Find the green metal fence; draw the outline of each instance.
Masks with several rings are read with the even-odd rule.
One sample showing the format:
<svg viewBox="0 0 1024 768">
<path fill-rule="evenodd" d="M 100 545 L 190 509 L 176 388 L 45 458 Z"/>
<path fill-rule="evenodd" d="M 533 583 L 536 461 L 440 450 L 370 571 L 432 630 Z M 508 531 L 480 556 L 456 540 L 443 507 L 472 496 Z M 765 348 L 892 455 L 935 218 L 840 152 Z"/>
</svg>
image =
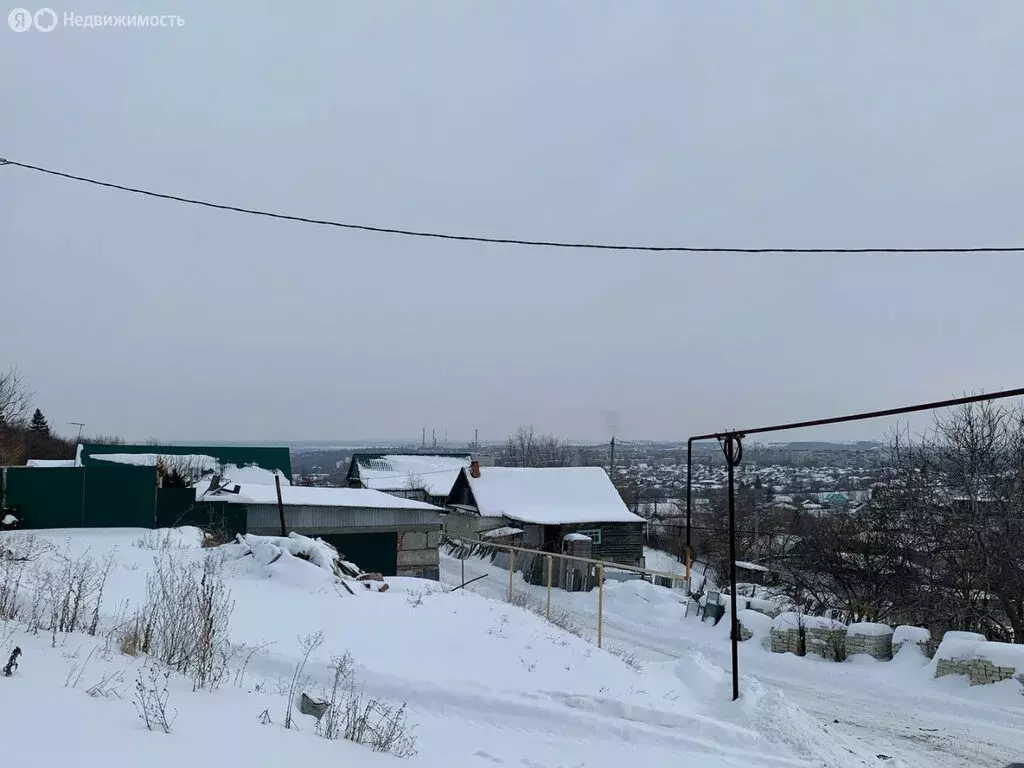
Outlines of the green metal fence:
<svg viewBox="0 0 1024 768">
<path fill-rule="evenodd" d="M 157 502 L 156 525 L 161 528 L 191 525 L 207 530 L 222 532 L 232 536 L 246 532 L 247 515 L 244 507 L 223 502 L 196 502 L 195 490 L 190 488 L 160 488 L 157 493 Z"/>
<path fill-rule="evenodd" d="M 21 527 L 39 529 L 93 527 L 154 527 L 156 520 L 157 496 L 157 477 L 155 468 L 119 465 L 106 467 L 46 468 L 8 467 L 0 470 L 0 506 L 15 511 Z"/>
</svg>

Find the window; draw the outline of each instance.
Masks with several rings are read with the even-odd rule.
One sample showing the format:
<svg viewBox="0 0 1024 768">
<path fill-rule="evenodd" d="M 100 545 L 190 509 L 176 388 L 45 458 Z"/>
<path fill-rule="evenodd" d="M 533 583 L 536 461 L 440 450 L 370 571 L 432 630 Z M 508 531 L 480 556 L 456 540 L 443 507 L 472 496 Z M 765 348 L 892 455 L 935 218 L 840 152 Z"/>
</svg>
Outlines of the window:
<svg viewBox="0 0 1024 768">
<path fill-rule="evenodd" d="M 593 545 L 601 545 L 602 541 L 602 533 L 601 529 L 590 529 L 586 530 L 580 530 L 575 532 L 587 536 L 592 540 Z"/>
</svg>

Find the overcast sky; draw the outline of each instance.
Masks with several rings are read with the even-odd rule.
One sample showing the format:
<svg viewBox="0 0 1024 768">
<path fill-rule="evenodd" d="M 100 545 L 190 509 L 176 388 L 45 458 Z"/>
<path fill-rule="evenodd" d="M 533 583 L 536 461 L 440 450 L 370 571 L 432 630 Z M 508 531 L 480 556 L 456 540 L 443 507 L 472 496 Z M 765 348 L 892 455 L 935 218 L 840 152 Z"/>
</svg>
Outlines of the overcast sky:
<svg viewBox="0 0 1024 768">
<path fill-rule="evenodd" d="M 1017 0 L 654 2 L 310 2 L 316 13 L 288 3 L 93 2 L 53 6 L 77 14 L 176 13 L 186 21 L 181 28 L 0 31 L 0 156 L 124 184 L 238 205 L 374 225 L 509 237 L 681 245 L 822 247 L 1024 245 L 1024 5 Z M 53 425 L 138 439 L 242 441 L 419 437 L 422 426 L 455 437 L 501 438 L 521 422 L 576 439 L 606 439 L 613 411 L 621 439 L 681 438 L 697 432 L 891 406 L 1024 385 L 1024 256 L 732 256 L 555 251 L 371 235 L 205 210 L 77 184 L 9 167 L 0 169 L 0 367 L 19 366 Z M 802 433 L 801 439 L 881 436 L 883 424 Z"/>
</svg>

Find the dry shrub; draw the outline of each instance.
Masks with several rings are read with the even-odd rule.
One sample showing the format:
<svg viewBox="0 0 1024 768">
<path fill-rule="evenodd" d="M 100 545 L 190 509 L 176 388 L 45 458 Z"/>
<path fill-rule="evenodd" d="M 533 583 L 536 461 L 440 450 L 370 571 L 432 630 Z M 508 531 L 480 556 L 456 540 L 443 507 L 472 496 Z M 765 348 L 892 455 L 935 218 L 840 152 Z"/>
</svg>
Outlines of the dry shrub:
<svg viewBox="0 0 1024 768">
<path fill-rule="evenodd" d="M 335 740 L 340 738 L 371 747 L 372 751 L 390 754 L 402 758 L 414 757 L 417 753 L 416 739 L 413 733 L 414 727 L 408 723 L 406 703 L 395 705 L 376 698 L 366 699 L 363 690 L 357 683 L 354 671 L 354 659 L 347 650 L 342 656 L 335 656 L 331 658 L 332 688 L 324 695 L 329 707 L 317 727 L 317 733 L 325 739 Z"/>
<path fill-rule="evenodd" d="M 195 689 L 217 687 L 227 674 L 232 647 L 228 639 L 230 617 L 234 607 L 223 576 L 223 562 L 220 556 L 209 553 L 200 562 L 181 556 L 171 550 L 165 550 L 155 560 L 157 568 L 147 576 L 147 603 L 129 621 L 118 629 L 118 639 L 122 650 L 130 655 L 151 654 L 162 664 L 190 678 Z"/>
</svg>

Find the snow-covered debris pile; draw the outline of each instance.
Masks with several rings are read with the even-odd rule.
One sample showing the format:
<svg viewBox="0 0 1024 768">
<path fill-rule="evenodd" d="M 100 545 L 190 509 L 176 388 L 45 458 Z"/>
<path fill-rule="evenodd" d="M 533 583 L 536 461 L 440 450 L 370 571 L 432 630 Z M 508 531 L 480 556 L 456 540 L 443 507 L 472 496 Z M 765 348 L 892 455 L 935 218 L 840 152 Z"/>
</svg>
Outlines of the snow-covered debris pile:
<svg viewBox="0 0 1024 768">
<path fill-rule="evenodd" d="M 330 574 L 343 583 L 350 581 L 360 582 L 365 588 L 383 592 L 389 588 L 380 574 L 369 574 L 362 571 L 356 564 L 343 560 L 335 547 L 319 538 L 311 538 L 292 532 L 286 537 L 260 536 L 252 534 L 237 535 L 235 541 L 220 548 L 231 558 L 251 557 L 262 566 L 269 566 L 282 562 L 283 567 L 291 568 L 291 560 L 303 561 Z M 352 589 L 345 585 L 351 594 Z"/>
<path fill-rule="evenodd" d="M 986 641 L 983 636 L 968 632 L 947 632 L 935 654 L 935 677 L 950 675 L 965 675 L 969 677 L 971 686 L 1002 682 L 1014 678 L 1018 671 L 1024 671 L 1024 645 L 1019 645 Z"/>
<path fill-rule="evenodd" d="M 18 524 L 18 519 L 12 514 L 5 514 L 0 522 L 0 527 L 7 529 L 15 528 Z"/>
<path fill-rule="evenodd" d="M 850 625 L 846 634 L 846 655 L 851 656 L 859 654 L 866 654 L 880 660 L 892 660 L 892 645 L 893 629 L 887 625 L 879 623 L 862 622 Z"/>
</svg>

